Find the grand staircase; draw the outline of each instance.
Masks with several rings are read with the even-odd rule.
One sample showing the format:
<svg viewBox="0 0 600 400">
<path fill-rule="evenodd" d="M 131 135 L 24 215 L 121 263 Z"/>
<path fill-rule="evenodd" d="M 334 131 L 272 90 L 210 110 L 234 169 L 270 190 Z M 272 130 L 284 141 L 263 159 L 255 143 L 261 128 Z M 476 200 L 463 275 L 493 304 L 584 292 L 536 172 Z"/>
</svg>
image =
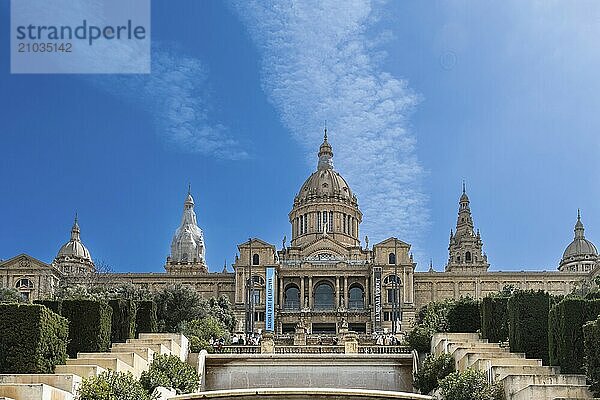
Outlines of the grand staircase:
<svg viewBox="0 0 600 400">
<path fill-rule="evenodd" d="M 109 352 L 89 353 L 78 353 L 76 359 L 66 359 L 66 365 L 57 365 L 54 374 L 0 374 L 0 400 L 74 400 L 78 389 L 83 379 L 98 375 L 108 369 L 121 372 L 130 372 L 137 378 L 147 369 L 155 354 L 174 354 L 186 362 L 188 354 L 188 342 L 186 337 L 180 334 L 155 333 L 151 334 L 140 334 L 138 339 L 130 339 L 125 343 L 114 343 Z"/>
<path fill-rule="evenodd" d="M 474 368 L 486 373 L 490 383 L 502 382 L 507 400 L 519 400 L 592 399 L 593 396 L 588 389 L 585 375 L 574 375 L 560 374 L 560 367 L 543 366 L 540 359 L 527 359 L 523 353 L 510 353 L 508 349 L 503 347 L 496 343 L 489 343 L 484 339 L 480 339 L 478 333 L 438 333 L 433 336 L 431 347 L 431 353 L 437 355 L 445 353 L 453 355 L 456 370 L 463 371 L 468 368 Z"/>
</svg>

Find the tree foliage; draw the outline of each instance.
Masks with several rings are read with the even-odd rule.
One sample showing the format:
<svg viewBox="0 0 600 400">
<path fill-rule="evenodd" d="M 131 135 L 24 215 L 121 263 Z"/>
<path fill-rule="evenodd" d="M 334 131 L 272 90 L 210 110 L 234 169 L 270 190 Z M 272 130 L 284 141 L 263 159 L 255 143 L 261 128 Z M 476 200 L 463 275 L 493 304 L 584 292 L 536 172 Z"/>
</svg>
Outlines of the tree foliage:
<svg viewBox="0 0 600 400">
<path fill-rule="evenodd" d="M 583 328 L 584 336 L 584 351 L 585 369 L 588 380 L 591 382 L 590 390 L 594 392 L 595 396 L 593 397 L 600 397 L 600 321 L 600 317 L 594 321 L 586 323 Z"/>
<path fill-rule="evenodd" d="M 439 386 L 439 382 L 455 370 L 454 364 L 455 366 L 454 358 L 449 354 L 441 354 L 437 356 L 429 355 L 425 358 L 421 367 L 416 374 L 413 384 L 415 388 L 419 389 L 422 394 L 427 394 L 433 391 Z"/>
<path fill-rule="evenodd" d="M 439 382 L 440 391 L 443 400 L 504 400 L 505 396 L 501 384 L 493 385 L 489 385 L 485 372 L 472 369 L 468 369 L 460 372 L 453 372 Z"/>
<path fill-rule="evenodd" d="M 0 303 L 18 303 L 22 302 L 21 296 L 20 295 L 18 291 L 14 288 L 12 288 L 0 287 Z"/>
<path fill-rule="evenodd" d="M 509 331 L 508 324 L 508 301 L 509 297 L 498 295 L 493 295 L 482 298 L 481 307 L 481 335 L 491 343 L 503 342 L 508 340 Z"/>
<path fill-rule="evenodd" d="M 108 370 L 97 376 L 94 376 L 84 379 L 78 390 L 78 400 L 149 400 L 152 398 L 140 383 L 130 372 L 125 373 Z"/>
<path fill-rule="evenodd" d="M 140 381 L 141 385 L 145 388 L 148 393 L 152 393 L 156 387 L 161 386 L 175 390 L 179 394 L 191 393 L 197 389 L 199 385 L 199 376 L 193 367 L 182 361 L 177 356 L 171 355 L 159 355 L 154 357 L 149 369 L 141 373 Z"/>
<path fill-rule="evenodd" d="M 193 352 L 200 352 L 200 350 L 204 349 L 211 353 L 215 350 L 213 348 L 210 344 L 210 338 L 216 339 L 223 338 L 228 344 L 229 340 L 229 332 L 222 322 L 210 315 L 204 318 L 191 321 L 185 321 L 180 324 L 179 331 L 185 335 L 188 339 L 190 344 L 190 350 Z"/>
<path fill-rule="evenodd" d="M 450 304 L 448 308 L 447 316 L 448 332 L 465 333 L 471 333 L 476 332 L 481 328 L 480 309 L 480 302 L 468 297 L 463 297 L 458 300 Z"/>
<path fill-rule="evenodd" d="M 589 300 L 569 296 L 551 308 L 549 315 L 549 332 L 548 336 L 549 344 L 549 359 L 551 365 L 557 365 L 561 367 L 561 373 L 572 374 L 579 374 L 583 373 L 584 361 L 584 338 L 583 327 L 586 322 L 596 319 L 600 314 L 600 300 Z"/>
<path fill-rule="evenodd" d="M 235 318 L 231 304 L 226 296 L 222 296 L 218 298 L 202 299 L 197 292 L 190 287 L 178 284 L 167 287 L 156 293 L 154 298 L 157 305 L 157 318 L 160 331 L 177 332 L 182 322 L 202 319 L 210 315 L 214 317 L 221 322 L 231 332 L 235 326 Z"/>
<path fill-rule="evenodd" d="M 551 297 L 547 292 L 530 290 L 526 291 L 515 291 L 508 302 L 509 340 L 511 352 L 525 353 L 528 358 L 535 358 L 542 359 L 545 365 L 548 365 L 549 356 L 548 347 L 548 316 L 550 307 L 552 303 Z"/>
</svg>

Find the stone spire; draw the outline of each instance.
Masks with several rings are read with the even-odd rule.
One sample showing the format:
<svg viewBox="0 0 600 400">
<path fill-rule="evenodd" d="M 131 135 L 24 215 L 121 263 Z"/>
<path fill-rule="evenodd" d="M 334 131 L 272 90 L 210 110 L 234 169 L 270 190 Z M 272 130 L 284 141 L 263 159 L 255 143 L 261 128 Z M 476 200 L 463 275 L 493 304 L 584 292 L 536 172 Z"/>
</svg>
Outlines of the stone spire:
<svg viewBox="0 0 600 400">
<path fill-rule="evenodd" d="M 191 187 L 188 187 L 188 192 L 184 203 L 184 207 L 181 222 L 174 235 L 171 245 L 171 254 L 167 259 L 166 270 L 170 273 L 203 273 L 207 272 L 207 268 L 205 260 L 205 247 L 203 233 L 197 224 L 196 215 L 194 211 L 195 202 L 191 194 Z"/>
<path fill-rule="evenodd" d="M 577 221 L 574 228 L 575 235 L 575 239 L 585 239 L 584 232 L 584 226 L 581 220 L 580 210 L 578 208 L 577 217 Z"/>
<path fill-rule="evenodd" d="M 446 268 L 447 272 L 457 271 L 466 272 L 485 272 L 488 268 L 487 257 L 482 250 L 483 245 L 479 231 L 475 234 L 473 221 L 470 208 L 470 201 L 466 191 L 466 186 L 463 180 L 462 189 L 462 194 L 459 200 L 459 208 L 455 233 L 451 229 L 448 251 L 449 249 L 449 256 Z"/>
<path fill-rule="evenodd" d="M 327 127 L 324 130 L 324 140 L 319 149 L 318 158 L 319 158 L 318 165 L 318 170 L 327 169 L 333 169 L 333 152 L 332 148 L 327 139 Z"/>
</svg>

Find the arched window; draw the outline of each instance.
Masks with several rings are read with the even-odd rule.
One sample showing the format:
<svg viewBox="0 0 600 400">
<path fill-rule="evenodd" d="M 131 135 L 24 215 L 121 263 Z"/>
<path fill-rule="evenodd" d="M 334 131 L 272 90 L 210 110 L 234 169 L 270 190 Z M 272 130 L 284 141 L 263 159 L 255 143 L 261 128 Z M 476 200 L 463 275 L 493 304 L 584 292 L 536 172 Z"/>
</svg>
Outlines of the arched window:
<svg viewBox="0 0 600 400">
<path fill-rule="evenodd" d="M 33 282 L 27 278 L 22 278 L 17 281 L 15 285 L 16 289 L 21 290 L 25 290 L 25 291 L 29 290 L 33 290 L 34 288 Z"/>
<path fill-rule="evenodd" d="M 328 309 L 334 309 L 334 291 L 332 286 L 328 283 L 322 282 L 317 285 L 314 292 L 314 308 L 323 310 Z"/>
<path fill-rule="evenodd" d="M 388 264 L 395 264 L 396 262 L 396 257 L 395 253 L 389 253 L 388 258 Z"/>
<path fill-rule="evenodd" d="M 357 284 L 354 284 L 350 287 L 348 296 L 349 302 L 349 309 L 364 309 L 364 292 L 363 287 Z"/>
<path fill-rule="evenodd" d="M 260 259 L 259 255 L 255 253 L 252 258 L 252 265 L 259 265 L 260 263 Z"/>
<path fill-rule="evenodd" d="M 297 286 L 293 285 L 289 285 L 285 290 L 284 295 L 284 310 L 300 310 L 300 292 Z"/>
<path fill-rule="evenodd" d="M 384 279 L 384 284 L 389 285 L 397 283 L 399 285 L 401 285 L 401 278 L 393 274 L 390 275 L 386 276 Z"/>
<path fill-rule="evenodd" d="M 472 258 L 471 260 L 471 254 L 468 250 L 465 254 L 465 261 L 467 262 L 471 262 Z"/>
</svg>

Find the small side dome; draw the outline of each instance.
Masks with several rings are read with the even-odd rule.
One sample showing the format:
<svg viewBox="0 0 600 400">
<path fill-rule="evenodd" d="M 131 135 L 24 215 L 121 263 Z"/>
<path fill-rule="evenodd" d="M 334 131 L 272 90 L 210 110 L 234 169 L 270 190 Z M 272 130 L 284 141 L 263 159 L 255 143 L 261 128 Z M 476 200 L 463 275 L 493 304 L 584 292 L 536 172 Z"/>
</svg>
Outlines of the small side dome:
<svg viewBox="0 0 600 400">
<path fill-rule="evenodd" d="M 567 247 L 563 253 L 562 262 L 566 262 L 574 258 L 597 257 L 598 253 L 596 246 L 590 241 L 585 238 L 584 233 L 584 227 L 578 210 L 578 218 L 574 230 L 575 234 L 574 239 Z"/>
<path fill-rule="evenodd" d="M 61 247 L 53 263 L 62 272 L 68 274 L 74 274 L 89 273 L 93 272 L 95 268 L 90 252 L 80 240 L 80 230 L 76 216 L 71 232 L 70 240 Z"/>
<path fill-rule="evenodd" d="M 71 236 L 70 240 L 61 247 L 58 253 L 56 258 L 66 257 L 77 258 L 87 260 L 91 262 L 92 260 L 90 253 L 81 241 L 80 238 L 80 229 L 76 218 L 73 226 L 71 232 Z"/>
</svg>

